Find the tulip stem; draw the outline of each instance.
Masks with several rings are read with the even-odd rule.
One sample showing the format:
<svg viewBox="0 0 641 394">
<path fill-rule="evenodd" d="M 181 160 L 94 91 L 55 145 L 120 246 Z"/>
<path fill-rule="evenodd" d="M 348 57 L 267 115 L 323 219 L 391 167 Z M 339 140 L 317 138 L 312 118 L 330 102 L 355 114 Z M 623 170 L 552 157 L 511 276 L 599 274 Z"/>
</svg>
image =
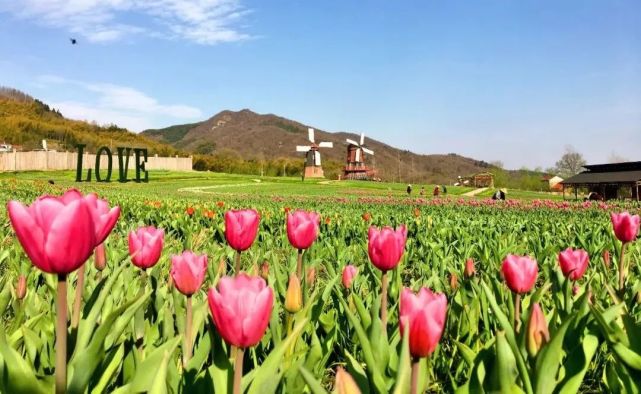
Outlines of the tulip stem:
<svg viewBox="0 0 641 394">
<path fill-rule="evenodd" d="M 514 327 L 517 334 L 520 330 L 520 323 L 521 325 L 520 316 L 521 296 L 519 293 L 516 293 L 515 301 L 514 322 Z"/>
<path fill-rule="evenodd" d="M 298 278 L 302 278 L 303 264 L 302 255 L 303 257 L 303 251 L 302 249 L 298 249 L 297 262 L 297 272 L 296 270 L 297 276 Z"/>
<path fill-rule="evenodd" d="M 239 251 L 236 252 L 235 261 L 235 275 L 237 275 L 240 273 L 241 265 L 241 252 Z"/>
<path fill-rule="evenodd" d="M 184 364 L 185 368 L 192 355 L 191 337 L 192 327 L 192 297 L 187 295 L 186 304 L 186 322 L 185 326 L 184 359 Z"/>
<path fill-rule="evenodd" d="M 625 251 L 627 244 L 627 242 L 623 242 L 621 248 L 621 252 L 619 262 L 619 292 L 621 297 L 623 297 L 624 293 L 625 277 L 625 267 L 624 263 Z"/>
<path fill-rule="evenodd" d="M 388 282 L 388 274 L 386 270 L 382 276 L 382 288 L 381 311 L 381 318 L 382 324 L 384 329 L 387 330 L 387 304 Z"/>
<path fill-rule="evenodd" d="M 56 305 L 56 346 L 55 379 L 55 390 L 56 394 L 61 394 L 66 392 L 67 378 L 67 367 L 66 363 L 67 351 L 67 297 L 66 274 L 59 274 L 58 279 Z"/>
<path fill-rule="evenodd" d="M 243 364 L 244 348 L 237 348 L 236 353 L 235 360 L 234 373 L 233 394 L 241 394 L 241 383 L 243 368 Z"/>
<path fill-rule="evenodd" d="M 420 372 L 420 359 L 416 358 L 415 357 L 412 361 L 412 365 L 411 386 L 411 394 L 418 394 L 418 379 Z"/>
<path fill-rule="evenodd" d="M 80 317 L 80 311 L 83 291 L 84 289 L 84 284 L 86 264 L 84 264 L 77 270 L 77 280 L 75 293 L 75 297 L 73 309 L 73 313 L 72 317 L 71 324 L 72 329 L 77 328 L 79 323 Z"/>
</svg>

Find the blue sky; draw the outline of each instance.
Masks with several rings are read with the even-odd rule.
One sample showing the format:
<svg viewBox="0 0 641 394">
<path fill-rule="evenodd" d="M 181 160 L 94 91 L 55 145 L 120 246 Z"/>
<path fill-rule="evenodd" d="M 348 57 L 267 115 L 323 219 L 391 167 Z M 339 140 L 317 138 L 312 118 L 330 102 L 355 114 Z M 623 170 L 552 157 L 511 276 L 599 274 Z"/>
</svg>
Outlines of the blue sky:
<svg viewBox="0 0 641 394">
<path fill-rule="evenodd" d="M 118 124 L 136 131 L 205 119 L 222 110 L 249 108 L 257 112 L 278 114 L 325 130 L 361 132 L 392 145 L 421 153 L 456 153 L 484 160 L 502 160 L 508 168 L 552 166 L 570 144 L 590 162 L 607 162 L 612 156 L 641 161 L 641 1 L 505 1 L 366 1 L 116 0 L 0 0 L 0 83 L 26 91 L 60 109 L 68 117 Z M 79 45 L 70 46 L 69 37 L 78 38 Z"/>
</svg>

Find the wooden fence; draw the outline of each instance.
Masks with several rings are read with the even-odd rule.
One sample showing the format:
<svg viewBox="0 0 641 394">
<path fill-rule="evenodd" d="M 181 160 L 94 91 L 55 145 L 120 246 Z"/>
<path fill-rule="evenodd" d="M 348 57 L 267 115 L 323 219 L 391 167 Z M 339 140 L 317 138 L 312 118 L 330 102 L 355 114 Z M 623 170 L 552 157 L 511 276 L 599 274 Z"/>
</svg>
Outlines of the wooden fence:
<svg viewBox="0 0 641 394">
<path fill-rule="evenodd" d="M 20 152 L 15 151 L 11 152 L 0 152 L 0 172 L 63 170 L 76 170 L 77 166 L 77 153 L 73 152 L 41 151 L 36 151 Z M 192 157 L 160 157 L 156 156 L 149 156 L 145 166 L 147 170 L 192 171 Z M 83 153 L 83 170 L 95 167 L 96 158 L 95 154 Z M 119 160 L 116 152 L 114 152 L 112 158 L 112 167 L 115 172 L 119 169 Z M 108 159 L 104 153 L 100 159 L 100 167 L 102 171 L 107 169 Z M 135 158 L 132 153 L 129 159 L 129 170 L 135 169 Z"/>
</svg>

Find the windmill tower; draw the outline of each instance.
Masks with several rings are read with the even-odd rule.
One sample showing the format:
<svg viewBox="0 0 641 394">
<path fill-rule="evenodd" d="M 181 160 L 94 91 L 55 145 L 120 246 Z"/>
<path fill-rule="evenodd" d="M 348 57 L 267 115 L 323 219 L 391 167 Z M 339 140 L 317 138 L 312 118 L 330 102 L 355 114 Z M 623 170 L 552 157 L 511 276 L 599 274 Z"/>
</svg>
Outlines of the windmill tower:
<svg viewBox="0 0 641 394">
<path fill-rule="evenodd" d="M 321 164 L 321 156 L 319 148 L 333 148 L 333 142 L 321 142 L 318 144 L 315 143 L 314 130 L 313 128 L 308 128 L 308 138 L 311 143 L 309 146 L 296 146 L 296 152 L 305 152 L 306 154 L 304 173 L 304 178 L 322 178 L 324 176 Z"/>
<path fill-rule="evenodd" d="M 374 156 L 374 152 L 364 146 L 365 136 L 363 132 L 360 137 L 360 143 L 350 139 L 345 139 L 348 144 L 347 149 L 346 165 L 344 169 L 344 179 L 368 179 L 375 175 L 375 171 L 367 166 L 365 163 L 365 154 Z"/>
</svg>

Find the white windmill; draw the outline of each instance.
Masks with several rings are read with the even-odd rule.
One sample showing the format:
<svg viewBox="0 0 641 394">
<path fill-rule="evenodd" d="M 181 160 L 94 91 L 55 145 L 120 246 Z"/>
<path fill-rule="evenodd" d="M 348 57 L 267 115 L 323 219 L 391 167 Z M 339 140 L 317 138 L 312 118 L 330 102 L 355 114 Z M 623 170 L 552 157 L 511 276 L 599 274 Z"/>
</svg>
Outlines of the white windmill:
<svg viewBox="0 0 641 394">
<path fill-rule="evenodd" d="M 315 141 L 314 128 L 308 128 L 308 138 L 311 143 L 309 146 L 302 146 L 300 145 L 296 147 L 296 152 L 305 152 L 306 156 L 304 173 L 304 177 L 322 177 L 324 176 L 321 164 L 321 156 L 319 148 L 333 148 L 333 142 L 321 142 L 317 145 Z"/>
<path fill-rule="evenodd" d="M 346 165 L 344 171 L 344 177 L 347 179 L 369 179 L 373 173 L 372 170 L 365 165 L 365 154 L 374 155 L 374 151 L 369 149 L 364 146 L 365 138 L 364 132 L 360 134 L 360 143 L 348 138 L 346 141 L 348 143 L 347 152 Z"/>
</svg>

